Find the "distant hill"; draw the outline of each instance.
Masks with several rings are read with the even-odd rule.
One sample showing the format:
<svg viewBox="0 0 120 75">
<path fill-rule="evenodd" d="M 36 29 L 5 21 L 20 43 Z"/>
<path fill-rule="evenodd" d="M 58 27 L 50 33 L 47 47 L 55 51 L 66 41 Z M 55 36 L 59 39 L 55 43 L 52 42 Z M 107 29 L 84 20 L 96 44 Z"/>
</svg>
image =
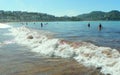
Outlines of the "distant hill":
<svg viewBox="0 0 120 75">
<path fill-rule="evenodd" d="M 1 10 L 0 13 L 0 22 L 19 22 L 23 21 L 21 22 L 26 21 L 86 21 L 90 20 L 88 21 L 104 20 L 120 20 L 120 12 L 116 10 L 111 11 L 109 12 L 95 11 L 92 12 L 87 14 L 84 14 L 72 17 L 67 16 L 59 17 L 58 17 L 51 15 L 43 13 L 29 12 L 14 11 L 5 11 Z"/>
<path fill-rule="evenodd" d="M 81 20 L 120 20 L 120 12 L 116 10 L 114 10 L 109 12 L 95 11 L 91 12 L 91 13 L 79 15 L 75 17 L 81 18 Z"/>
<path fill-rule="evenodd" d="M 5 11 L 1 10 L 0 13 L 0 22 L 13 22 L 26 21 L 72 21 L 81 20 L 79 18 L 75 17 L 55 17 L 55 16 L 42 13 L 28 12 L 14 11 Z"/>
<path fill-rule="evenodd" d="M 54 20 L 55 20 L 55 16 L 45 14 L 41 13 L 25 12 L 17 11 L 0 11 L 0 21 L 2 22 L 4 22 L 8 21 L 6 22 L 13 21 L 41 21 L 45 20 L 48 21 L 49 19 L 49 21 Z"/>
</svg>

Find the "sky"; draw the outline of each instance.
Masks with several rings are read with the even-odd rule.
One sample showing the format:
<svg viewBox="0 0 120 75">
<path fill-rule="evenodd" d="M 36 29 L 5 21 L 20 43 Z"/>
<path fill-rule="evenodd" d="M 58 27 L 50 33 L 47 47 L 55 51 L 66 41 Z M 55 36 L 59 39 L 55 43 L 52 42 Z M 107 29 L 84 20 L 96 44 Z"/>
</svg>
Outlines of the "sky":
<svg viewBox="0 0 120 75">
<path fill-rule="evenodd" d="M 120 12 L 120 0 L 0 0 L 0 10 L 11 11 L 21 11 L 36 12 L 45 13 L 57 16 L 74 16 L 86 13 L 88 13 L 92 11 L 103 11 L 107 12 L 113 10 L 119 10 Z"/>
</svg>

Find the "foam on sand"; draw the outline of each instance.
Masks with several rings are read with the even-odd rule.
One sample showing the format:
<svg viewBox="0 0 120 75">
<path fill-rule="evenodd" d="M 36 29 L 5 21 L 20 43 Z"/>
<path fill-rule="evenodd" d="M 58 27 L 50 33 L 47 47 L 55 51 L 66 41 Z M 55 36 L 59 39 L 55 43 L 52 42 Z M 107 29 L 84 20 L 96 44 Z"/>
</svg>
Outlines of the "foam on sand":
<svg viewBox="0 0 120 75">
<path fill-rule="evenodd" d="M 5 45 L 11 44 L 15 43 L 14 40 L 5 40 L 7 41 L 0 42 L 0 47 L 4 46 Z"/>
<path fill-rule="evenodd" d="M 54 38 L 51 38 L 47 36 L 51 34 L 48 32 L 42 31 L 38 31 L 40 32 L 24 27 L 20 27 L 18 28 L 13 28 L 10 30 L 15 37 L 15 40 L 17 43 L 25 45 L 31 48 L 33 50 L 30 50 L 44 55 L 45 55 L 53 57 L 53 56 L 65 58 L 73 58 L 77 60 L 79 62 L 88 67 L 94 66 L 95 67 L 101 71 L 101 72 L 105 74 L 118 75 L 120 74 L 120 54 L 116 49 L 112 49 L 108 47 L 99 47 L 94 45 L 90 43 L 84 42 L 71 42 Z"/>
<path fill-rule="evenodd" d="M 10 25 L 0 23 L 0 28 L 8 28 L 12 26 L 8 26 Z"/>
</svg>

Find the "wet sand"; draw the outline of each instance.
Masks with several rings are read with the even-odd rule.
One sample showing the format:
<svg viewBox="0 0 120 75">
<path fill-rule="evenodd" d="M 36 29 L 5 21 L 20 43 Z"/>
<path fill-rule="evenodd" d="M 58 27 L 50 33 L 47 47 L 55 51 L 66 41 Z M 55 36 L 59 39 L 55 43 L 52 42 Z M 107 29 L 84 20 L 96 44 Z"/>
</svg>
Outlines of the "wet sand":
<svg viewBox="0 0 120 75">
<path fill-rule="evenodd" d="M 68 59 L 52 58 L 44 58 L 46 59 L 32 61 L 28 61 L 24 62 L 24 64 L 19 66 L 23 67 L 23 70 L 19 71 L 9 74 L 10 75 L 104 75 L 100 73 L 99 70 L 94 69 L 96 68 L 88 68 L 84 66 L 83 65 L 78 63 L 74 60 L 70 59 L 72 60 Z"/>
<path fill-rule="evenodd" d="M 86 67 L 81 64 L 77 63 L 75 60 L 71 59 L 55 58 L 51 58 L 39 55 L 39 54 L 31 52 L 26 47 L 22 47 L 15 44 L 11 45 L 7 45 L 3 47 L 0 48 L 0 75 L 104 75 L 100 73 L 99 70 L 97 70 L 94 68 L 93 67 L 89 68 Z"/>
</svg>

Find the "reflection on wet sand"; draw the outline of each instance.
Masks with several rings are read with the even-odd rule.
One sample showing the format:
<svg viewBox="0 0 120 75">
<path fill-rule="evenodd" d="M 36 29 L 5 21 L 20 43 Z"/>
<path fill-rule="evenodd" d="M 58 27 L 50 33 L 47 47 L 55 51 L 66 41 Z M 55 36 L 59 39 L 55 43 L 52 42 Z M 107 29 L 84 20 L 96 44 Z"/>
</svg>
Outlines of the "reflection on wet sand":
<svg viewBox="0 0 120 75">
<path fill-rule="evenodd" d="M 9 75 L 104 75 L 100 73 L 99 70 L 97 70 L 93 68 L 87 68 L 82 65 L 78 64 L 78 63 L 71 59 L 67 59 L 53 58 L 44 58 L 46 59 L 32 61 L 28 60 L 23 63 L 25 64 L 18 65 L 18 63 L 14 64 L 14 67 L 15 65 L 18 69 L 19 67 L 19 71 L 9 73 Z"/>
</svg>

